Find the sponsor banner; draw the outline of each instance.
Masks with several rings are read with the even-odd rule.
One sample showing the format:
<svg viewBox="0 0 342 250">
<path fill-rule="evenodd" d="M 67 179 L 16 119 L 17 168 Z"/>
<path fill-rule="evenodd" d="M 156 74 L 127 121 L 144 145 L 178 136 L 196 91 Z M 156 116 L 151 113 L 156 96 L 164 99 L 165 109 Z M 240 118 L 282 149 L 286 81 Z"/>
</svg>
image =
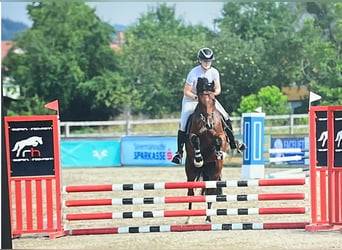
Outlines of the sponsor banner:
<svg viewBox="0 0 342 250">
<path fill-rule="evenodd" d="M 171 163 L 171 161 L 173 154 L 177 150 L 177 146 L 176 137 L 148 137 L 128 136 L 126 137 L 122 137 L 121 144 L 121 161 L 122 165 L 139 166 L 169 166 L 176 165 Z M 184 162 L 184 156 L 183 159 Z"/>
<path fill-rule="evenodd" d="M 31 121 L 8 121 L 8 125 L 7 129 L 9 146 L 8 144 L 10 171 L 10 177 L 30 176 L 55 175 L 54 166 L 55 162 L 54 151 L 54 143 L 53 138 L 54 128 L 52 120 L 35 120 Z"/>
<path fill-rule="evenodd" d="M 65 141 L 61 142 L 61 155 L 62 167 L 107 167 L 120 166 L 120 141 L 101 140 L 95 141 L 85 141 Z"/>
<path fill-rule="evenodd" d="M 274 149 L 284 149 L 299 148 L 303 150 L 308 150 L 309 148 L 309 139 L 308 137 L 296 138 L 281 138 L 271 136 L 271 148 Z M 309 157 L 309 152 L 298 152 L 296 153 L 274 153 L 270 154 L 270 158 L 287 157 L 292 156 L 296 156 Z M 302 164 L 308 165 L 309 163 L 309 159 L 300 159 L 302 160 L 283 161 L 275 162 L 275 164 L 279 164 L 298 165 L 304 165 Z"/>
</svg>

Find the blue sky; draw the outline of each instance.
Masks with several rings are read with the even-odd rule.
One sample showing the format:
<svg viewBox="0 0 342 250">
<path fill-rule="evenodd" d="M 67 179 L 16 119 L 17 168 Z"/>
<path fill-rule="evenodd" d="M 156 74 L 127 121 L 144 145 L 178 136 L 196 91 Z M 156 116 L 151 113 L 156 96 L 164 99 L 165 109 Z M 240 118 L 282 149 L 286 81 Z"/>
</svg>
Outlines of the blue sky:
<svg viewBox="0 0 342 250">
<path fill-rule="evenodd" d="M 118 24 L 127 25 L 134 24 L 141 15 L 147 12 L 149 8 L 157 6 L 157 2 L 133 2 L 129 1 L 127 2 L 88 2 L 89 6 L 97 8 L 97 14 L 102 20 L 110 23 L 111 24 Z M 224 2 L 167 2 L 167 5 L 171 6 L 175 6 L 176 16 L 183 19 L 186 24 L 201 24 L 213 29 L 213 19 L 221 17 L 221 10 L 223 6 Z M 25 7 L 29 3 L 25 2 L 16 2 L 2 1 L 2 18 L 6 18 L 30 25 L 31 23 L 27 15 Z"/>
</svg>

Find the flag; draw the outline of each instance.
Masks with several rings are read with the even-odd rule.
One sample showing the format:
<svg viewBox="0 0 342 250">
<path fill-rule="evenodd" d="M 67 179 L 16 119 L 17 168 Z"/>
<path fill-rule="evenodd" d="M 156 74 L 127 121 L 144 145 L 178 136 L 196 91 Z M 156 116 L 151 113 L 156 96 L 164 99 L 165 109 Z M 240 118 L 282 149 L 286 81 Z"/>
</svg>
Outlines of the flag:
<svg viewBox="0 0 342 250">
<path fill-rule="evenodd" d="M 58 112 L 59 111 L 59 107 L 58 100 L 54 100 L 56 101 L 53 101 L 44 105 L 45 108 L 48 108 L 54 110 Z"/>
<path fill-rule="evenodd" d="M 262 107 L 259 107 L 254 110 L 254 111 L 258 113 L 261 113 L 262 111 Z"/>
<path fill-rule="evenodd" d="M 309 102 L 311 104 L 313 102 L 321 99 L 321 96 L 316 94 L 315 93 L 310 91 Z"/>
</svg>

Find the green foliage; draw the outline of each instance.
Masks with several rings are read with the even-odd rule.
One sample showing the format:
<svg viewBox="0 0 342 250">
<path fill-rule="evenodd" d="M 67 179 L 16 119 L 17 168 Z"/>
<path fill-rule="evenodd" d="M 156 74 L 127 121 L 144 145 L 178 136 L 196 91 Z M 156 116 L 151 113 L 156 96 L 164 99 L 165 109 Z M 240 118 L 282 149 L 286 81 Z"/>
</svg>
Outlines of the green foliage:
<svg viewBox="0 0 342 250">
<path fill-rule="evenodd" d="M 244 2 L 240 3 L 229 2 L 224 5 L 222 13 L 223 18 L 216 20 L 221 30 L 216 41 L 216 43 L 223 58 L 220 62 L 220 67 L 222 75 L 223 95 L 219 98 L 223 99 L 223 103 L 228 104 L 228 110 L 235 111 L 239 106 L 242 96 L 247 96 L 256 92 L 263 87 L 275 82 L 278 87 L 285 86 L 291 83 L 292 79 L 289 75 L 293 74 L 292 62 L 293 64 L 295 55 L 288 50 L 296 51 L 297 49 L 294 43 L 289 43 L 289 39 L 293 36 L 294 31 L 290 21 L 292 16 L 290 7 L 283 3 L 265 3 L 261 2 L 249 3 Z"/>
<path fill-rule="evenodd" d="M 310 19 L 305 22 L 300 32 L 303 43 L 304 56 L 302 60 L 302 65 L 301 69 L 303 73 L 303 77 L 309 84 L 314 92 L 319 93 L 322 97 L 321 105 L 339 105 L 342 98 L 342 49 L 341 45 L 342 31 L 342 3 L 309 3 L 306 7 L 318 17 L 315 19 Z"/>
<path fill-rule="evenodd" d="M 22 116 L 27 116 L 35 114 L 42 115 L 49 115 L 56 114 L 56 112 L 52 110 L 45 108 L 44 105 L 48 102 L 42 100 L 38 95 L 35 95 L 28 99 L 23 99 L 21 98 L 15 101 L 11 101 L 11 109 L 8 110 L 7 113 L 8 116 L 19 116 L 24 115 Z"/>
<path fill-rule="evenodd" d="M 118 70 L 115 53 L 109 48 L 110 38 L 114 31 L 110 25 L 102 22 L 94 13 L 95 11 L 83 3 L 55 2 L 46 2 L 42 3 L 35 3 L 26 7 L 33 22 L 33 26 L 17 41 L 17 46 L 23 50 L 24 54 L 10 54 L 5 62 L 10 70 L 6 74 L 11 74 L 20 86 L 26 105 L 31 106 L 36 105 L 35 98 L 39 98 L 39 103 L 46 103 L 57 98 L 60 104 L 61 118 L 65 120 L 95 120 L 101 118 L 109 118 L 100 113 L 90 113 L 80 112 L 80 110 L 92 110 L 91 98 L 86 102 L 79 103 L 77 90 L 81 83 L 90 81 L 95 77 L 102 77 L 106 71 Z M 107 91 L 99 86 L 98 91 Z M 25 113 L 24 108 L 17 113 Z M 102 102 L 95 105 L 102 106 Z M 102 99 L 97 101 L 106 102 Z"/>
<path fill-rule="evenodd" d="M 290 114 L 290 107 L 287 103 L 287 99 L 286 95 L 282 94 L 280 90 L 277 86 L 273 85 L 272 86 L 268 86 L 261 88 L 257 94 L 252 94 L 248 96 L 242 98 L 242 100 L 238 109 L 238 113 L 244 113 L 255 112 L 255 108 L 262 107 L 262 111 L 268 115 L 273 115 Z"/>
<path fill-rule="evenodd" d="M 263 72 L 260 67 L 260 52 L 263 51 L 263 44 L 257 42 L 253 43 L 244 41 L 233 34 L 223 32 L 215 40 L 215 44 L 214 48 L 216 52 L 216 60 L 213 65 L 218 68 L 221 74 L 221 82 L 222 90 L 221 94 L 218 98 L 227 111 L 231 112 L 237 109 L 241 101 L 241 97 L 257 91 L 260 87 L 260 82 L 262 82 Z"/>
<path fill-rule="evenodd" d="M 15 78 L 15 83 L 21 86 L 22 99 L 12 103 L 8 114 L 23 115 L 32 115 L 53 112 L 43 108 L 44 104 L 56 99 L 60 102 L 61 120 L 101 120 L 114 119 L 122 114 L 125 108 L 130 108 L 133 114 L 141 114 L 151 118 L 167 116 L 180 112 L 185 79 L 190 69 L 197 64 L 196 53 L 200 47 L 211 47 L 214 51 L 216 60 L 213 64 L 221 73 L 222 93 L 218 98 L 228 112 L 250 112 L 261 105 L 267 114 L 287 114 L 289 110 L 285 97 L 280 91 L 281 87 L 294 84 L 307 86 L 311 90 L 322 96 L 322 105 L 339 105 L 342 98 L 342 67 L 341 54 L 342 26 L 342 3 L 325 3 L 307 2 L 303 3 L 267 2 L 226 2 L 222 10 L 222 18 L 215 20 L 218 30 L 214 32 L 200 25 L 187 25 L 180 19 L 175 17 L 175 6 L 169 6 L 165 3 L 157 5 L 141 15 L 137 22 L 126 30 L 120 51 L 113 51 L 109 45 L 115 30 L 107 23 L 101 21 L 95 14 L 95 10 L 81 2 L 36 2 L 28 5 L 27 10 L 34 24 L 26 32 L 17 36 L 16 47 L 22 50 L 14 50 L 3 60 L 2 76 Z M 308 100 L 303 100 L 306 106 Z"/>
<path fill-rule="evenodd" d="M 180 19 L 175 18 L 175 8 L 166 6 L 166 4 L 160 4 L 156 10 L 152 9 L 140 18 L 137 24 L 129 29 L 125 34 L 125 44 L 122 51 L 123 56 L 124 74 L 130 77 L 129 82 L 134 82 L 137 78 L 141 81 L 140 91 L 143 105 L 133 107 L 135 111 L 153 117 L 160 117 L 176 111 L 179 112 L 181 107 L 180 105 L 183 94 L 183 90 L 186 76 L 189 71 L 194 65 L 198 49 L 206 44 L 208 30 L 199 26 L 185 26 Z"/>
</svg>

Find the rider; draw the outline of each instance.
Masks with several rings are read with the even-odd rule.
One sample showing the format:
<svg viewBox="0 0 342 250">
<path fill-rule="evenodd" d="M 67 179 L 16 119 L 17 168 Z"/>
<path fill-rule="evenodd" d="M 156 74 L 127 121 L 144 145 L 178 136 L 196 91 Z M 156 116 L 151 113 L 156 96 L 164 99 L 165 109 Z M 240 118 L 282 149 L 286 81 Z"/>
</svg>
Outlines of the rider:
<svg viewBox="0 0 342 250">
<path fill-rule="evenodd" d="M 197 99 L 196 86 L 199 78 L 207 78 L 208 82 L 214 83 L 214 95 L 216 96 L 221 93 L 221 89 L 220 78 L 218 70 L 212 66 L 212 61 L 215 60 L 213 52 L 210 48 L 201 48 L 198 52 L 197 57 L 199 61 L 199 65 L 193 68 L 188 74 L 184 88 L 184 95 L 182 101 L 182 106 L 180 126 L 178 131 L 177 142 L 178 149 L 172 160 L 172 162 L 177 164 L 181 164 L 183 153 L 183 147 L 186 140 L 186 124 L 189 117 L 193 112 L 198 102 Z M 237 148 L 234 137 L 231 122 L 228 113 L 224 109 L 217 99 L 215 103 L 216 108 L 221 114 L 224 120 L 224 129 L 229 139 L 230 147 L 232 150 Z M 240 142 L 238 150 L 243 150 L 246 146 Z"/>
</svg>

